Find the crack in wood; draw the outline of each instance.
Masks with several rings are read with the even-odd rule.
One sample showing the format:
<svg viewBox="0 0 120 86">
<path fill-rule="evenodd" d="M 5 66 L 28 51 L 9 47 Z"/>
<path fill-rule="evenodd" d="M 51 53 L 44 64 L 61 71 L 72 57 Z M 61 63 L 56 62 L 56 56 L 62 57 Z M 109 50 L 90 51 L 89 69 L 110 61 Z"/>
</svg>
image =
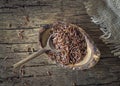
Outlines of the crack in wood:
<svg viewBox="0 0 120 86">
<path fill-rule="evenodd" d="M 46 63 L 44 64 L 31 65 L 25 65 L 25 67 L 34 67 L 47 66 L 55 66 L 57 64 L 53 64 Z"/>
<path fill-rule="evenodd" d="M 74 85 L 77 86 L 99 86 L 103 85 L 107 86 L 114 83 L 119 83 L 120 85 L 119 81 L 120 83 L 120 80 L 116 80 L 118 81 L 113 81 L 106 83 L 96 83 L 83 85 Z"/>
<path fill-rule="evenodd" d="M 0 16 L 2 14 L 11 14 L 15 12 L 0 12 Z"/>
<path fill-rule="evenodd" d="M 38 29 L 42 27 L 19 27 L 17 28 L 0 28 L 0 30 L 19 30 L 26 29 L 24 30 L 34 29 Z M 45 24 L 40 24 L 40 26 L 43 26 Z"/>
<path fill-rule="evenodd" d="M 9 42 L 4 43 L 0 42 L 0 45 L 7 45 L 20 44 L 37 44 L 39 42 L 19 42 L 7 43 Z"/>
<path fill-rule="evenodd" d="M 1 6 L 0 9 L 15 9 L 20 8 L 23 7 L 21 8 L 30 7 L 39 7 L 48 6 L 52 6 L 48 4 L 44 4 L 36 5 L 38 4 L 34 5 L 19 5 L 7 6 Z"/>
</svg>

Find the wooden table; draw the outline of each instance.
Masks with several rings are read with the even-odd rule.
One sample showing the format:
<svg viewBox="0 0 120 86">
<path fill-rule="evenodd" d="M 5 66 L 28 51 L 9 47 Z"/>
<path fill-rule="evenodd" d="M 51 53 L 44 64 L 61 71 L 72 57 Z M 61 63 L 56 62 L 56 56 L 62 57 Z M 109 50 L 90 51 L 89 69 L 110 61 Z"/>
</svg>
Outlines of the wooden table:
<svg viewBox="0 0 120 86">
<path fill-rule="evenodd" d="M 0 0 L 0 86 L 120 86 L 120 61 L 118 57 L 114 57 L 110 52 L 109 48 L 99 39 L 99 36 L 103 34 L 102 33 L 99 29 L 99 27 L 93 23 L 92 23 L 90 18 L 87 14 L 83 4 L 82 0 Z M 43 55 L 29 62 L 22 68 L 13 72 L 10 67 L 13 64 L 29 55 L 30 53 L 35 52 L 39 49 L 38 38 L 38 34 L 39 30 L 43 25 L 48 24 L 53 22 L 55 21 L 64 21 L 76 24 L 84 29 L 93 39 L 100 50 L 101 52 L 101 58 L 97 65 L 91 69 L 82 71 L 78 70 L 72 70 L 59 67 L 52 63 L 46 55 Z"/>
</svg>

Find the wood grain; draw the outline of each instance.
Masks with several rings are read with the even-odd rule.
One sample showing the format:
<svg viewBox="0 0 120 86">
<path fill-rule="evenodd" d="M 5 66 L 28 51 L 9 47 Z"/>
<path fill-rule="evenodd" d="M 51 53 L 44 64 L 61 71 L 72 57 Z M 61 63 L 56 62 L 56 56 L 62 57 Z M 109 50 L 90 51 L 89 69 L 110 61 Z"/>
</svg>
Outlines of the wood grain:
<svg viewBox="0 0 120 86">
<path fill-rule="evenodd" d="M 98 26 L 93 23 L 92 23 L 90 18 L 87 14 L 83 4 L 82 0 L 1 0 L 0 3 L 0 86 L 119 86 L 120 84 L 120 61 L 118 57 L 114 57 L 110 52 L 109 48 L 98 38 L 102 34 Z M 71 23 L 76 24 L 84 29 L 93 39 L 100 50 L 101 52 L 101 58 L 97 65 L 94 67 L 88 70 L 83 71 L 77 70 L 72 70 L 59 67 L 61 66 L 56 66 L 54 62 L 50 62 L 52 61 L 45 55 L 40 56 L 33 60 L 25 64 L 25 67 L 15 70 L 15 72 L 12 71 L 11 66 L 12 65 L 21 59 L 25 58 L 27 56 L 32 53 L 37 51 L 39 49 L 38 36 L 39 29 L 46 24 L 49 24 L 59 20 L 62 21 L 70 22 Z M 23 39 L 19 38 L 18 34 L 20 30 L 24 30 L 23 35 Z"/>
</svg>

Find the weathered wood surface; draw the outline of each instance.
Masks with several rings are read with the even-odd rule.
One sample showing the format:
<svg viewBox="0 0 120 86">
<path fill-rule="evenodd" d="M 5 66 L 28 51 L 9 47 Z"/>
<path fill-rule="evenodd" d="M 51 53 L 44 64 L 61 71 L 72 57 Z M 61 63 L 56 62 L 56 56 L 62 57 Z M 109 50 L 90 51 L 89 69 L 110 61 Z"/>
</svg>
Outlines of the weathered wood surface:
<svg viewBox="0 0 120 86">
<path fill-rule="evenodd" d="M 0 0 L 0 86 L 119 86 L 120 84 L 120 60 L 116 57 L 113 56 L 110 52 L 108 48 L 99 38 L 99 37 L 102 33 L 98 29 L 99 27 L 92 23 L 88 15 L 87 14 L 83 4 L 82 0 Z M 38 38 L 38 32 L 39 30 L 43 25 L 51 23 L 60 20 L 76 24 L 80 26 L 85 29 L 88 34 L 93 38 L 96 44 L 99 48 L 101 52 L 101 58 L 98 64 L 94 67 L 88 70 L 83 71 L 77 70 L 73 70 L 62 68 L 58 66 L 57 66 L 48 59 L 46 55 L 43 55 L 27 63 L 23 69 L 19 70 L 18 70 L 14 73 L 10 68 L 11 64 L 12 65 L 21 59 L 26 57 L 27 56 L 31 53 L 39 49 Z M 21 31 L 25 31 L 21 34 L 23 34 L 23 40 L 19 35 Z"/>
</svg>

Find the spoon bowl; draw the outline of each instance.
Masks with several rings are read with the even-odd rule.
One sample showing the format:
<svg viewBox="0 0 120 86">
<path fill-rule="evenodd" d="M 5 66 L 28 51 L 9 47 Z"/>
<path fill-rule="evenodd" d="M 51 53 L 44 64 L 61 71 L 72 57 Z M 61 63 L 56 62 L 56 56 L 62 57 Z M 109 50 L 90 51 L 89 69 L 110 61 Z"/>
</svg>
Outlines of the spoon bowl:
<svg viewBox="0 0 120 86">
<path fill-rule="evenodd" d="M 96 45 L 95 46 L 94 42 L 90 36 L 80 27 L 76 25 L 72 24 L 67 24 L 70 26 L 76 29 L 78 29 L 78 30 L 82 35 L 85 39 L 85 41 L 87 45 L 86 52 L 87 52 L 86 54 L 81 61 L 77 62 L 73 64 L 63 64 L 61 63 L 62 61 L 55 59 L 58 57 L 53 58 L 55 57 L 51 54 L 55 54 L 51 52 L 50 53 L 46 53 L 51 59 L 59 65 L 66 68 L 79 69 L 81 70 L 88 69 L 96 65 L 100 58 L 100 52 Z M 43 28 L 43 31 L 40 31 L 39 40 L 41 47 L 44 47 L 47 43 L 47 39 L 49 38 L 49 34 L 52 29 L 55 29 L 54 25 L 52 28 L 51 26 L 48 28 Z M 62 27 L 66 26 L 66 23 L 62 22 L 62 23 L 57 22 L 58 27 L 59 26 L 63 26 Z M 60 31 L 60 28 L 59 29 Z"/>
</svg>

